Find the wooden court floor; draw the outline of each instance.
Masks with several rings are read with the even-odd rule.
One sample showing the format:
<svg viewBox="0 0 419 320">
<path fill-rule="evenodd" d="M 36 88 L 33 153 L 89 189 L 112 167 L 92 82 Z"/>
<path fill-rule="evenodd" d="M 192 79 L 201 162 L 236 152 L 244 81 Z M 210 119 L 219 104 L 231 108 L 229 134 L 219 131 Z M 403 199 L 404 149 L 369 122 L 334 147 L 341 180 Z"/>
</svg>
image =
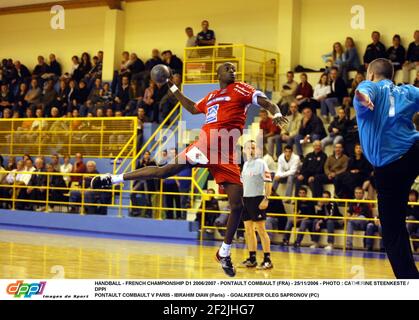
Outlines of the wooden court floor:
<svg viewBox="0 0 419 320">
<path fill-rule="evenodd" d="M 213 258 L 217 247 L 191 244 L 155 242 L 89 237 L 84 237 L 21 231 L 0 230 L 0 279 L 30 278 L 34 279 L 61 278 L 98 279 L 156 278 L 225 278 L 224 274 Z M 274 269 L 267 271 L 258 271 L 254 269 L 238 269 L 237 278 L 279 279 L 340 278 L 393 278 L 389 263 L 384 259 L 342 256 L 338 250 L 327 255 L 318 250 L 317 254 L 290 252 L 271 252 Z M 243 260 L 247 254 L 244 249 L 233 249 L 233 261 L 237 263 Z M 262 253 L 258 253 L 259 260 Z"/>
</svg>

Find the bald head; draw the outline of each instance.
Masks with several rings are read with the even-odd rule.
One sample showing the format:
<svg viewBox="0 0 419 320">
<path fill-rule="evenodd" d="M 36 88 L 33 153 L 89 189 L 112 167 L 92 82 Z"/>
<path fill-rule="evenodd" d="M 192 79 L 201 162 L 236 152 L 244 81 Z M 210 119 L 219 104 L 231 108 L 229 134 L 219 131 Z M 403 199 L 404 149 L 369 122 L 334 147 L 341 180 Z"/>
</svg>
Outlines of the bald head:
<svg viewBox="0 0 419 320">
<path fill-rule="evenodd" d="M 377 81 L 385 79 L 393 80 L 394 69 L 392 64 L 390 60 L 382 58 L 381 58 L 373 60 L 370 64 L 369 64 L 367 72 L 367 79 L 371 81 Z"/>
<path fill-rule="evenodd" d="M 235 65 L 229 62 L 226 62 L 219 66 L 217 70 L 217 75 L 220 82 L 221 87 L 224 87 L 229 84 L 235 82 L 236 74 L 236 70 Z"/>
</svg>

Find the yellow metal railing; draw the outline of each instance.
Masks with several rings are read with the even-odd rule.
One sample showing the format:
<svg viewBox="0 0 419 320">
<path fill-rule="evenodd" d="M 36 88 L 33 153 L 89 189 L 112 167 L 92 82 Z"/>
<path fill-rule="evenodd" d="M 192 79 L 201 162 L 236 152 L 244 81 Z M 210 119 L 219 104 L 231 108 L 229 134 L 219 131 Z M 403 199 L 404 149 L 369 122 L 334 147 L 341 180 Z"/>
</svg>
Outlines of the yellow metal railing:
<svg viewBox="0 0 419 320">
<path fill-rule="evenodd" d="M 55 153 L 62 154 L 74 154 L 80 152 L 86 157 L 103 158 L 113 157 L 131 141 L 130 145 L 126 148 L 122 156 L 126 156 L 131 147 L 135 147 L 137 131 L 137 117 L 87 117 L 85 118 L 22 118 L 0 119 L 0 153 L 12 156 L 17 156 L 27 153 L 33 155 L 51 155 Z"/>
<path fill-rule="evenodd" d="M 274 91 L 278 88 L 279 80 L 279 53 L 243 44 L 227 44 L 223 45 L 199 47 L 187 47 L 184 49 L 183 84 L 217 83 L 217 69 L 223 62 L 231 62 L 236 66 L 237 80 L 246 82 L 264 91 Z"/>
<path fill-rule="evenodd" d="M 204 231 L 208 229 L 226 229 L 223 227 L 205 224 L 207 215 L 220 214 L 229 214 L 229 211 L 221 210 L 210 210 L 206 208 L 206 201 L 213 197 L 226 199 L 226 195 L 216 194 L 209 195 L 202 190 L 197 181 L 197 173 L 193 171 L 191 177 L 173 177 L 169 179 L 190 181 L 194 192 L 163 192 L 161 179 L 157 191 L 118 190 L 119 194 L 140 195 L 155 195 L 159 197 L 158 205 L 141 205 L 123 204 L 121 200 L 116 204 L 115 191 L 111 189 L 107 190 L 92 190 L 86 183 L 85 178 L 94 174 L 67 174 L 52 172 L 15 172 L 1 171 L 2 176 L 11 173 L 16 179 L 16 174 L 47 175 L 46 184 L 42 186 L 27 185 L 17 182 L 15 178 L 12 183 L 7 183 L 5 178 L 0 186 L 7 196 L 0 198 L 0 202 L 5 203 L 11 210 L 24 209 L 24 205 L 39 206 L 44 211 L 50 211 L 47 207 L 54 207 L 52 211 L 59 212 L 76 212 L 82 215 L 91 213 L 106 214 L 106 212 L 100 212 L 100 208 L 113 208 L 118 210 L 118 216 L 123 217 L 127 210 L 153 210 L 155 219 L 163 219 L 163 210 L 190 212 L 193 216 L 200 213 L 200 239 L 203 240 Z M 347 214 L 348 204 L 353 203 L 361 203 L 376 204 L 376 201 L 362 200 L 328 199 L 328 201 L 343 204 L 342 216 L 323 216 L 314 214 L 310 215 L 297 214 L 296 209 L 299 201 L 307 201 L 324 202 L 325 198 L 304 198 L 275 196 L 269 199 L 274 200 L 290 200 L 294 202 L 294 208 L 293 213 L 268 212 L 268 217 L 286 217 L 293 220 L 294 227 L 291 231 L 279 230 L 266 230 L 274 234 L 290 234 L 294 236 L 300 235 L 313 235 L 343 237 L 342 249 L 346 249 L 346 241 L 347 237 L 360 238 L 380 239 L 379 235 L 367 236 L 363 234 L 347 234 L 349 220 L 360 220 L 368 222 L 376 222 L 375 218 L 352 217 Z M 297 225 L 298 219 L 333 219 L 342 222 L 341 232 L 336 232 L 332 234 L 325 232 L 299 231 Z M 162 200 L 164 195 L 187 196 L 195 199 L 196 204 L 188 208 L 173 208 L 164 206 Z M 55 186 L 57 176 L 62 178 L 66 176 L 79 178 L 80 183 L 59 187 Z M 27 193 L 40 192 L 36 200 L 32 198 Z M 69 200 L 57 200 L 57 191 Z M 417 220 L 406 220 L 406 223 L 419 224 Z M 418 238 L 412 238 L 411 242 L 419 242 Z M 408 204 L 418 206 L 419 202 Z M 75 198 L 79 201 L 69 201 Z"/>
</svg>

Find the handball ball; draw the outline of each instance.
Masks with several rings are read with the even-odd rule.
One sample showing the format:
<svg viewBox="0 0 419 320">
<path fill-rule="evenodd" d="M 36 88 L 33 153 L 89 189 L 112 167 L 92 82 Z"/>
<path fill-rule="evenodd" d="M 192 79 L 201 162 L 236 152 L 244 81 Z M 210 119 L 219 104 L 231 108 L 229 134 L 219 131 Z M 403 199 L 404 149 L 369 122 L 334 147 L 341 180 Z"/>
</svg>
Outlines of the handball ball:
<svg viewBox="0 0 419 320">
<path fill-rule="evenodd" d="M 161 64 L 157 64 L 159 65 L 154 66 L 151 71 L 150 74 L 151 79 L 156 83 L 159 84 L 165 84 L 167 81 L 171 76 L 171 72 L 169 68 L 165 65 Z"/>
</svg>

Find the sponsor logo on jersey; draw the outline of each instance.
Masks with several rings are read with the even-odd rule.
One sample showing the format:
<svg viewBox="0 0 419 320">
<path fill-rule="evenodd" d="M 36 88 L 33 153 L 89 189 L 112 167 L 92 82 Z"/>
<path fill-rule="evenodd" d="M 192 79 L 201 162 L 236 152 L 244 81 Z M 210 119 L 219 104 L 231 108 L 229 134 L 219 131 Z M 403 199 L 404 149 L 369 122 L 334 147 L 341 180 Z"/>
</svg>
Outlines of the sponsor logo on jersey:
<svg viewBox="0 0 419 320">
<path fill-rule="evenodd" d="M 206 115 L 206 124 L 211 123 L 217 122 L 217 118 L 219 106 L 218 104 L 210 107 L 208 107 Z"/>
</svg>

